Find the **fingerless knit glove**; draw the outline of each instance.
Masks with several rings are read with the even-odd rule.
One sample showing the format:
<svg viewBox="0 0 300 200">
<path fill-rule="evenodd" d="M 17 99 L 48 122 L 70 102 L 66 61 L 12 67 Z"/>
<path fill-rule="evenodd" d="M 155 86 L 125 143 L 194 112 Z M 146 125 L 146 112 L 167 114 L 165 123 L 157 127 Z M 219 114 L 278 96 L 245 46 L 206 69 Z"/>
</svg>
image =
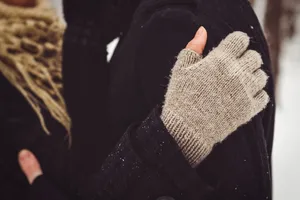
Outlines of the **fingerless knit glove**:
<svg viewBox="0 0 300 200">
<path fill-rule="evenodd" d="M 165 125 L 180 147 L 183 153 L 192 166 L 195 166 L 208 156 L 216 143 L 220 143 L 239 127 L 247 122 L 265 108 L 270 99 L 267 94 L 263 89 L 267 82 L 268 77 L 260 68 L 262 64 L 261 56 L 255 51 L 251 50 L 247 50 L 249 43 L 249 38 L 245 33 L 239 32 L 234 32 L 221 42 L 219 46 L 212 51 L 204 58 L 192 50 L 185 49 L 180 52 L 178 59 L 173 69 L 170 81 L 166 95 L 161 117 Z"/>
</svg>

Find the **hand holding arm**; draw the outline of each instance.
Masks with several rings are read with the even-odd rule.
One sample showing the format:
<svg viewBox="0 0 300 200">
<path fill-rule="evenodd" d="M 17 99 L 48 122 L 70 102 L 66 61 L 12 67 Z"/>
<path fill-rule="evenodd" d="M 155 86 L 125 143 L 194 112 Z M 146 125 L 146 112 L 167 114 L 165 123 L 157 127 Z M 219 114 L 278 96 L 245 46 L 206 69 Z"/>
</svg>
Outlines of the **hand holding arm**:
<svg viewBox="0 0 300 200">
<path fill-rule="evenodd" d="M 263 89 L 267 82 L 268 77 L 260 68 L 262 64 L 261 56 L 256 52 L 251 50 L 247 50 L 249 43 L 249 38 L 245 33 L 239 32 L 234 32 L 221 42 L 221 44 L 217 47 L 204 58 L 193 50 L 185 49 L 180 52 L 177 62 L 173 68 L 170 81 L 166 95 L 161 117 L 163 121 L 170 133 L 178 143 L 189 162 L 194 166 L 203 160 L 211 152 L 214 145 L 221 142 L 225 139 L 239 127 L 248 122 L 257 114 L 264 109 L 270 99 L 267 94 Z"/>
</svg>

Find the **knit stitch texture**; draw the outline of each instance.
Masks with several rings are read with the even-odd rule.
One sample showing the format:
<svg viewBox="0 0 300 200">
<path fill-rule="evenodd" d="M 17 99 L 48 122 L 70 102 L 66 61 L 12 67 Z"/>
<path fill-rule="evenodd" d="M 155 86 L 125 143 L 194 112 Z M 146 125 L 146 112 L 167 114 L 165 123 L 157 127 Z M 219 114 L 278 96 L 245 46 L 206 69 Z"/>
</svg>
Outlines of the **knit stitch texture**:
<svg viewBox="0 0 300 200">
<path fill-rule="evenodd" d="M 48 129 L 42 113 L 42 108 L 48 110 L 52 117 L 62 124 L 69 133 L 70 131 L 71 121 L 67 112 L 65 102 L 62 96 L 62 76 L 61 71 L 62 53 L 62 41 L 65 25 L 63 21 L 57 16 L 55 11 L 47 0 L 38 0 L 36 7 L 23 7 L 13 6 L 0 2 L 0 71 L 14 87 L 20 91 L 36 113 L 45 132 L 50 133 Z"/>
<path fill-rule="evenodd" d="M 268 76 L 260 68 L 262 64 L 262 60 L 260 54 L 252 50 L 247 50 L 249 43 L 249 38 L 245 33 L 239 32 L 234 32 L 221 42 L 220 45 L 213 50 L 204 58 L 192 50 L 186 49 L 182 50 L 179 54 L 178 59 L 173 69 L 170 81 L 166 95 L 161 117 L 165 125 L 179 145 L 190 164 L 194 167 L 201 162 L 212 150 L 214 145 L 221 142 L 239 127 L 248 122 L 257 114 L 264 109 L 269 101 L 269 96 L 263 89 L 267 82 Z"/>
</svg>

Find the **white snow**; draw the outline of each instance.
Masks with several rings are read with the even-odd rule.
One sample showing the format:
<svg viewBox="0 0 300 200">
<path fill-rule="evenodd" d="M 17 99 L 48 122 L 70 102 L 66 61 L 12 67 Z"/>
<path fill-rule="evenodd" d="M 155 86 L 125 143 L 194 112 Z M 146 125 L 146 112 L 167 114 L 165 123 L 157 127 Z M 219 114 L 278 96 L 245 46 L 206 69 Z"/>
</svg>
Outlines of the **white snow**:
<svg viewBox="0 0 300 200">
<path fill-rule="evenodd" d="M 279 85 L 277 110 L 273 156 L 273 167 L 274 189 L 274 200 L 299 200 L 300 198 L 299 186 L 300 176 L 299 169 L 300 171 L 300 133 L 299 129 L 300 125 L 299 115 L 300 111 L 300 36 L 300 23 L 298 23 L 298 35 L 290 41 L 286 41 L 283 49 L 281 61 L 281 73 Z"/>
<path fill-rule="evenodd" d="M 277 97 L 277 110 L 275 128 L 275 133 L 273 155 L 273 188 L 274 200 L 300 200 L 300 183 L 299 185 L 300 177 L 300 149 L 298 148 L 300 145 L 300 133 L 299 129 L 300 125 L 300 117 L 298 116 L 300 112 L 300 15 L 299 17 L 297 27 L 297 34 L 293 39 L 284 41 L 280 62 L 281 68 L 281 73 L 279 79 L 279 85 Z M 256 2 L 255 9 L 260 20 L 263 21 L 266 2 L 265 0 L 257 0 Z"/>
</svg>

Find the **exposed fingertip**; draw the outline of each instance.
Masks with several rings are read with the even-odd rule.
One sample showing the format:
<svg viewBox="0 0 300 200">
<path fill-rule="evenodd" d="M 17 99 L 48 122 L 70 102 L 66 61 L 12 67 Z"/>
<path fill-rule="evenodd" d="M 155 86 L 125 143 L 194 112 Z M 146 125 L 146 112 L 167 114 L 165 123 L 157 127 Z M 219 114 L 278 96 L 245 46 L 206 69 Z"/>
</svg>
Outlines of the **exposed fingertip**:
<svg viewBox="0 0 300 200">
<path fill-rule="evenodd" d="M 29 156 L 30 152 L 26 149 L 24 149 L 20 151 L 18 155 L 19 158 L 22 159 L 23 159 Z"/>
<path fill-rule="evenodd" d="M 204 50 L 207 40 L 207 32 L 206 30 L 202 25 L 197 31 L 194 38 L 190 41 L 186 47 L 186 48 L 194 51 L 198 53 L 198 54 L 202 54 Z"/>
</svg>

